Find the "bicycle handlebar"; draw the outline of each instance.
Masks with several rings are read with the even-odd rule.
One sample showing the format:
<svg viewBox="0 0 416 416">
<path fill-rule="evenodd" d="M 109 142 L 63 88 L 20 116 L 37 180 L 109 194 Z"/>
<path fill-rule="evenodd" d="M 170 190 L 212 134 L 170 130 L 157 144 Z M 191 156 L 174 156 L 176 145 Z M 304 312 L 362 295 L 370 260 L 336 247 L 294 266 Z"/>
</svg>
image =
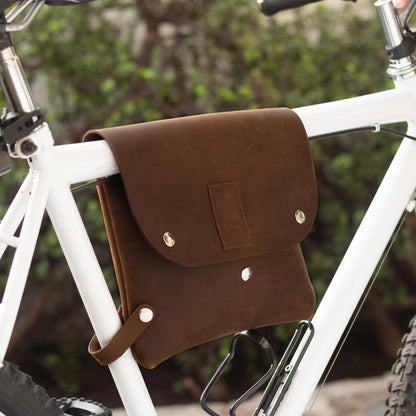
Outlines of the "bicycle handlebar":
<svg viewBox="0 0 416 416">
<path fill-rule="evenodd" d="M 322 0 L 257 0 L 258 5 L 263 14 L 270 16 L 280 11 L 288 9 L 295 8 L 311 3 L 316 2 Z"/>
<path fill-rule="evenodd" d="M 45 2 L 47 5 L 54 6 L 78 5 L 79 4 L 85 3 L 94 0 L 47 0 Z M 18 0 L 0 0 L 0 12 L 3 12 L 14 4 L 18 2 Z"/>
</svg>

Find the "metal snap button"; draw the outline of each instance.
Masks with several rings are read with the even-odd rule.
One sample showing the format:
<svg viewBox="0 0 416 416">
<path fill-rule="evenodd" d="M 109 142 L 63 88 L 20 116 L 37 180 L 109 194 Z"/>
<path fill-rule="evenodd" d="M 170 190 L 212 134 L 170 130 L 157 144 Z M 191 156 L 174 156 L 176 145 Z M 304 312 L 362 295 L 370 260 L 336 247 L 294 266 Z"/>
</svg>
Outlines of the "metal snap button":
<svg viewBox="0 0 416 416">
<path fill-rule="evenodd" d="M 295 213 L 295 217 L 296 221 L 300 224 L 302 224 L 306 221 L 306 217 L 305 213 L 301 210 L 297 210 Z"/>
<path fill-rule="evenodd" d="M 150 308 L 144 307 L 140 309 L 138 314 L 141 321 L 145 323 L 150 322 L 153 318 L 154 315 L 152 310 Z"/>
<path fill-rule="evenodd" d="M 175 239 L 174 235 L 169 232 L 165 232 L 163 235 L 163 240 L 167 247 L 173 247 L 175 244 Z"/>
<path fill-rule="evenodd" d="M 241 277 L 243 281 L 247 281 L 252 277 L 253 273 L 251 268 L 249 267 L 247 267 L 243 269 L 241 273 Z"/>
</svg>

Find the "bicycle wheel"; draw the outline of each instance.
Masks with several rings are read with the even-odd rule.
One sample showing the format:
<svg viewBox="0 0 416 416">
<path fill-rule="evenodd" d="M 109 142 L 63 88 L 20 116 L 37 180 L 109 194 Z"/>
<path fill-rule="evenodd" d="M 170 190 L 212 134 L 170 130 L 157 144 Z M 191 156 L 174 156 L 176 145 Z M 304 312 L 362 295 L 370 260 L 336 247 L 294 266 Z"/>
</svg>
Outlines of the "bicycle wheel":
<svg viewBox="0 0 416 416">
<path fill-rule="evenodd" d="M 411 416 L 416 414 L 416 316 L 410 321 L 409 328 L 409 332 L 405 334 L 402 340 L 403 346 L 398 352 L 398 358 L 392 368 L 393 379 L 389 384 L 388 389 L 390 394 L 386 403 L 388 409 L 384 416 Z"/>
<path fill-rule="evenodd" d="M 15 365 L 5 362 L 3 366 L 0 370 L 0 416 L 63 416 L 63 412 L 59 408 L 56 402 L 47 395 L 43 388 L 35 384 L 31 378 L 19 370 Z"/>
</svg>

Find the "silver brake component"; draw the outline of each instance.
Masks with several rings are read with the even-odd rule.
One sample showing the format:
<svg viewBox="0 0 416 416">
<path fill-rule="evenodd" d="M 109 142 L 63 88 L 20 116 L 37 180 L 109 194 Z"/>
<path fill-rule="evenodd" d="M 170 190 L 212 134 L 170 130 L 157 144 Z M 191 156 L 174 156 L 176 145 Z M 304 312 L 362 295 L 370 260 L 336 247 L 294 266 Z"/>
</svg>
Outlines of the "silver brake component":
<svg viewBox="0 0 416 416">
<path fill-rule="evenodd" d="M 12 9 L 6 16 L 6 21 L 5 30 L 8 32 L 14 32 L 19 31 L 27 27 L 31 22 L 37 13 L 45 2 L 45 0 L 24 0 Z M 14 22 L 19 15 L 26 11 L 26 15 L 22 19 L 20 22 Z M 26 9 L 31 5 L 32 5 L 30 9 L 27 12 Z"/>
</svg>

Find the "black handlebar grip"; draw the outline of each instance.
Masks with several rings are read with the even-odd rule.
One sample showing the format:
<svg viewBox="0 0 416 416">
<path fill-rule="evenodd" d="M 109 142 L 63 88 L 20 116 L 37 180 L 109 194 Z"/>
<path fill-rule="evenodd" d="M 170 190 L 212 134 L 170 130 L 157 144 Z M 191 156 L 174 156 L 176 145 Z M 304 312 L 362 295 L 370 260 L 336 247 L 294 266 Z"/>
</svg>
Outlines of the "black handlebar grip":
<svg viewBox="0 0 416 416">
<path fill-rule="evenodd" d="M 260 9 L 265 15 L 270 16 L 282 10 L 290 9 L 295 8 L 311 3 L 316 2 L 322 0 L 257 0 L 258 5 Z"/>
</svg>

